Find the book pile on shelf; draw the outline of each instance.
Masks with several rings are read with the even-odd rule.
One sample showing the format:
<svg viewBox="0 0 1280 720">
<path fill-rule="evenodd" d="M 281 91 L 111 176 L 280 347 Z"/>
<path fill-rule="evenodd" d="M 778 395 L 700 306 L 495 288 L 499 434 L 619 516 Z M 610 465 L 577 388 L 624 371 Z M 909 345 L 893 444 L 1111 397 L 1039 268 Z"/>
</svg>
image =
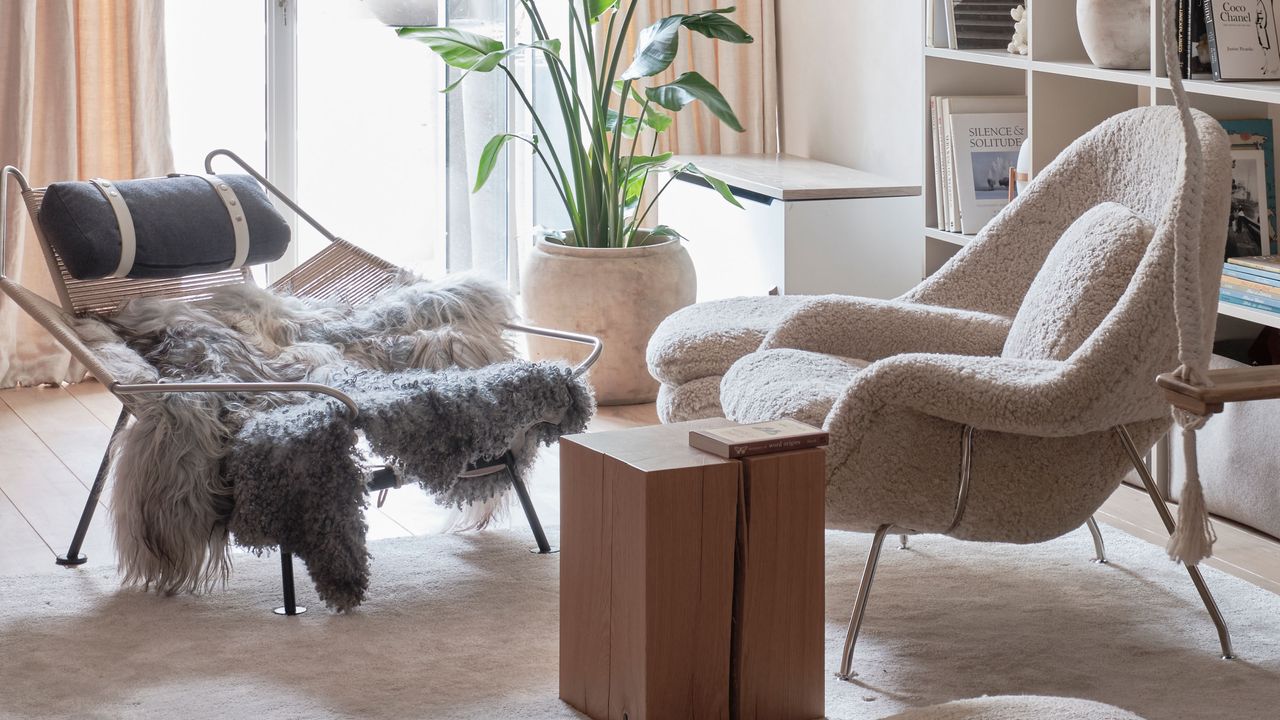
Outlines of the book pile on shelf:
<svg viewBox="0 0 1280 720">
<path fill-rule="evenodd" d="M 1220 301 L 1236 305 L 1280 314 L 1280 256 L 1255 256 L 1247 257 L 1229 258 L 1224 265 L 1220 296 Z"/>
<path fill-rule="evenodd" d="M 1011 200 L 1011 170 L 1016 168 L 1020 148 L 1027 136 L 1027 97 L 1021 96 L 935 96 L 930 98 L 932 125 L 936 211 L 939 229 L 968 235 L 975 234 Z"/>
<path fill-rule="evenodd" d="M 1184 79 L 1211 79 L 1219 81 L 1248 81 L 1280 79 L 1280 29 L 1277 25 L 1275 0 L 1177 0 L 1177 38 L 1181 74 Z"/>
<path fill-rule="evenodd" d="M 1017 6 L 1027 4 L 1030 0 L 929 0 L 927 7 L 927 44 L 931 47 L 940 47 L 964 50 L 997 49 L 1003 50 L 1008 47 L 1015 32 L 1015 23 L 1012 12 Z"/>
</svg>

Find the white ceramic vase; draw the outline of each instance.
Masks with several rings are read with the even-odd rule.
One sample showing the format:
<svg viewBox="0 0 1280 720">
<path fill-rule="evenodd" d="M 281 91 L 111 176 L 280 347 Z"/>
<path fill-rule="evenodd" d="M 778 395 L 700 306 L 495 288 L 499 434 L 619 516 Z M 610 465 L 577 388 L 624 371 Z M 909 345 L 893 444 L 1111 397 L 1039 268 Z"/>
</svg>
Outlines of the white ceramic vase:
<svg viewBox="0 0 1280 720">
<path fill-rule="evenodd" d="M 1082 42 L 1092 63 L 1100 68 L 1145 70 L 1150 68 L 1151 36 L 1151 0 L 1076 0 L 1077 22 Z"/>
<path fill-rule="evenodd" d="M 692 260 L 679 239 L 669 239 L 655 244 L 621 249 L 574 247 L 540 238 L 523 266 L 521 277 L 521 293 L 525 319 L 531 325 L 573 331 L 602 338 L 603 353 L 588 375 L 599 405 L 617 405 L 653 402 L 659 385 L 649 374 L 645 358 L 648 341 L 659 323 L 673 312 L 694 302 L 696 295 L 696 278 Z M 531 360 L 562 359 L 577 363 L 587 352 L 562 341 L 532 337 L 528 338 Z"/>
</svg>

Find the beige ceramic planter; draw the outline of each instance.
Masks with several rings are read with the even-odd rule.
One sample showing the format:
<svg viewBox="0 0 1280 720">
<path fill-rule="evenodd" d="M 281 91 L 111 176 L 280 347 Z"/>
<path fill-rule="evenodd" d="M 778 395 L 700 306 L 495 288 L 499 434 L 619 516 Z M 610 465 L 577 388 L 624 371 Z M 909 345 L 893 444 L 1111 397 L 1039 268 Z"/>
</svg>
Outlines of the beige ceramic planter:
<svg viewBox="0 0 1280 720">
<path fill-rule="evenodd" d="M 604 345 L 602 356 L 587 376 L 601 405 L 615 405 L 651 402 L 656 398 L 658 385 L 648 372 L 645 360 L 646 345 L 658 324 L 671 313 L 694 302 L 696 295 L 696 279 L 693 264 L 681 241 L 674 239 L 652 245 L 620 249 L 570 247 L 539 238 L 521 273 L 522 298 L 527 322 L 537 326 L 574 331 L 600 337 Z M 564 359 L 575 363 L 586 355 L 571 344 L 544 338 L 529 337 L 529 351 L 533 360 Z"/>
</svg>

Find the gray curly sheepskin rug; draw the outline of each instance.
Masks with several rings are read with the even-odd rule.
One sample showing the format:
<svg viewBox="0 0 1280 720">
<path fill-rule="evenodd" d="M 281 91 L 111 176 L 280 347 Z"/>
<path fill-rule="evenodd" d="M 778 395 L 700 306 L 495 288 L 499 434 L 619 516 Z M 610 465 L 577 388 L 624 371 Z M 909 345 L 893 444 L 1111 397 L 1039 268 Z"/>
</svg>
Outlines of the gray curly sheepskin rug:
<svg viewBox="0 0 1280 720">
<path fill-rule="evenodd" d="M 130 408 L 135 420 L 114 444 L 112 508 L 119 562 L 125 581 L 169 593 L 206 590 L 229 576 L 229 541 L 258 552 L 282 545 L 303 560 L 322 600 L 331 608 L 345 611 L 361 604 L 369 584 L 369 556 L 365 544 L 366 466 L 387 464 L 446 505 L 472 510 L 464 526 L 484 527 L 512 487 L 507 471 L 460 479 L 463 470 L 513 452 L 518 469 L 527 469 L 539 446 L 584 429 L 595 407 L 590 391 L 564 364 L 518 361 L 502 325 L 515 317 L 506 290 L 478 277 L 452 276 L 436 283 L 401 277 L 389 288 L 362 305 L 284 296 L 249 285 L 219 289 L 206 302 L 181 303 L 156 299 L 134 300 L 106 323 L 84 318 L 76 328 L 123 382 L 318 382 L 345 391 L 361 409 L 354 419 L 337 399 L 314 394 L 180 393 L 136 397 Z"/>
</svg>

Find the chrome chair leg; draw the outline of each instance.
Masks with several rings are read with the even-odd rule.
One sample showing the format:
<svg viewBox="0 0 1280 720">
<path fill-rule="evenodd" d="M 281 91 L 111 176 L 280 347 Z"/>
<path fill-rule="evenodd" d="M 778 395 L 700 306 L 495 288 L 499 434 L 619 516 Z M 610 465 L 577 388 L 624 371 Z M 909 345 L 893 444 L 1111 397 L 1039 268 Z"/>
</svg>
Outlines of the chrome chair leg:
<svg viewBox="0 0 1280 720">
<path fill-rule="evenodd" d="M 1138 473 L 1167 531 L 1172 534 L 1176 528 L 1174 519 L 1165 503 L 1157 485 L 1126 428 L 1118 426 L 1116 431 L 1135 469 Z M 1214 624 L 1218 634 L 1223 659 L 1234 659 L 1229 630 L 1213 596 L 1207 586 L 1198 567 L 1184 565 Z"/>
<path fill-rule="evenodd" d="M 1091 535 L 1095 549 L 1095 557 L 1094 562 L 1101 564 L 1107 564 L 1108 560 L 1106 554 L 1104 541 L 1098 525 L 1095 518 L 1092 516 L 1088 519 L 1086 524 Z"/>
<path fill-rule="evenodd" d="M 904 550 L 909 549 L 909 536 L 906 534 L 899 534 L 899 549 Z"/>
<path fill-rule="evenodd" d="M 855 674 L 851 671 L 853 654 L 865 613 L 867 602 L 883 543 L 892 525 L 882 525 L 875 532 L 855 601 L 846 636 L 840 669 L 835 677 L 849 682 Z"/>
<path fill-rule="evenodd" d="M 122 408 L 107 448 L 104 454 L 75 531 L 66 553 L 58 556 L 55 561 L 57 565 L 71 567 L 81 565 L 87 562 L 87 557 L 80 552 L 89 528 L 111 467 L 111 446 L 127 425 L 130 414 L 127 409 Z"/>
</svg>

